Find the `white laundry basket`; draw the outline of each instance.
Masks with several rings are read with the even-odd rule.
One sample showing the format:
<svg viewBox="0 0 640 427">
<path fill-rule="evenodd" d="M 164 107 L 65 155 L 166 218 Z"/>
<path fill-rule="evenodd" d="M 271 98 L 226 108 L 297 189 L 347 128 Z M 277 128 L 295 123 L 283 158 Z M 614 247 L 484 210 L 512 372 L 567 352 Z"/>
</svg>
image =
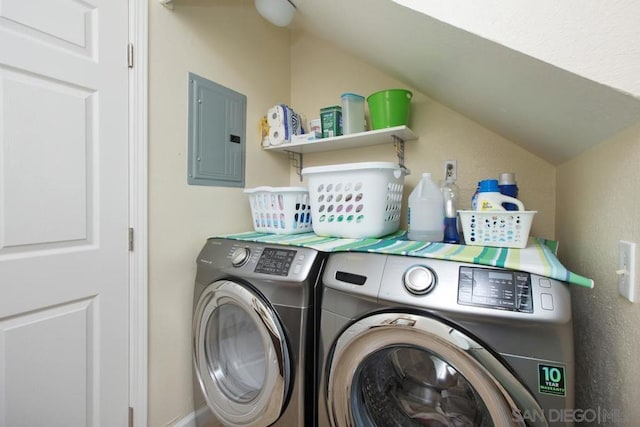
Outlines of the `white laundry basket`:
<svg viewBox="0 0 640 427">
<path fill-rule="evenodd" d="M 244 190 L 249 196 L 249 198 L 255 231 L 279 234 L 292 234 L 308 232 L 312 231 L 308 190 L 303 187 L 274 187 L 262 186 Z"/>
<path fill-rule="evenodd" d="M 466 245 L 517 248 L 525 248 L 527 243 L 533 218 L 537 211 L 471 211 L 459 210 L 458 212 L 462 226 Z"/>
<path fill-rule="evenodd" d="M 370 238 L 379 237 L 397 231 L 400 223 L 404 180 L 407 170 L 393 163 L 387 162 L 366 162 L 304 168 L 301 173 L 308 181 L 313 230 L 317 235 L 352 238 Z"/>
</svg>

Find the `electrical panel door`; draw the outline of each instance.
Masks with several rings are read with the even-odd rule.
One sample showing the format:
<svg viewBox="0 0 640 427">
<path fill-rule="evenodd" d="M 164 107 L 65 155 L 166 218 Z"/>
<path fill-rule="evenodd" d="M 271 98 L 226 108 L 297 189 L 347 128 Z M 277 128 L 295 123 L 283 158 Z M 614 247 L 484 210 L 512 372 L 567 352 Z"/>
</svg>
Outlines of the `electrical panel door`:
<svg viewBox="0 0 640 427">
<path fill-rule="evenodd" d="M 234 187 L 244 187 L 245 178 L 246 128 L 246 96 L 195 74 L 189 72 L 189 120 L 188 183 L 194 185 L 200 185 Z"/>
</svg>

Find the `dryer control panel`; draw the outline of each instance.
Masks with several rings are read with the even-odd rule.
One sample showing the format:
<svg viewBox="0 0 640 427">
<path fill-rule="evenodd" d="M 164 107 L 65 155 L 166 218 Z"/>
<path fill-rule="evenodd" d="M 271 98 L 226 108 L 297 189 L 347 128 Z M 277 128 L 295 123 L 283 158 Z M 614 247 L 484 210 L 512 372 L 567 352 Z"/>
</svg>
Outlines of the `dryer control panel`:
<svg viewBox="0 0 640 427">
<path fill-rule="evenodd" d="M 289 282 L 301 282 L 309 278 L 316 264 L 323 260 L 327 257 L 313 249 L 272 244 L 267 244 L 232 240 L 220 238 L 210 238 L 198 258 L 199 271 L 202 275 L 206 271 L 210 272 L 215 271 L 242 277 L 248 280 L 257 278 L 264 279 L 268 278 L 277 279 Z"/>
<path fill-rule="evenodd" d="M 464 305 L 479 306 L 520 312 L 533 313 L 532 289 L 530 274 L 525 272 L 462 266 L 459 272 L 458 303 Z"/>
<path fill-rule="evenodd" d="M 289 274 L 289 270 L 294 261 L 297 251 L 286 249 L 265 247 L 258 261 L 254 271 L 260 273 L 283 276 L 287 276 Z"/>
</svg>

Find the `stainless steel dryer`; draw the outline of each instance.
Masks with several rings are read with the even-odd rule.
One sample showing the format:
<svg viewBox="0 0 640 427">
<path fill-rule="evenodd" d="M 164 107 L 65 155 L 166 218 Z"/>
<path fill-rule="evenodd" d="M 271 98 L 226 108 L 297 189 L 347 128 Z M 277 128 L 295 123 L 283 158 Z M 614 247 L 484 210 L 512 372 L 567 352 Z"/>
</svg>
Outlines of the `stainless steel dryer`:
<svg viewBox="0 0 640 427">
<path fill-rule="evenodd" d="M 364 253 L 340 253 L 330 255 L 324 275 L 321 330 L 322 368 L 319 398 L 319 425 L 377 427 L 404 426 L 524 426 L 569 425 L 574 402 L 573 336 L 569 288 L 564 283 L 527 273 L 449 261 Z"/>
<path fill-rule="evenodd" d="M 227 426 L 311 426 L 315 421 L 315 389 L 317 352 L 315 334 L 318 324 L 319 308 L 315 304 L 319 289 L 319 279 L 326 257 L 315 250 L 214 238 L 208 240 L 198 256 L 194 300 L 193 333 L 193 359 L 197 383 L 194 391 L 197 396 L 203 394 L 207 405 L 219 424 Z"/>
</svg>

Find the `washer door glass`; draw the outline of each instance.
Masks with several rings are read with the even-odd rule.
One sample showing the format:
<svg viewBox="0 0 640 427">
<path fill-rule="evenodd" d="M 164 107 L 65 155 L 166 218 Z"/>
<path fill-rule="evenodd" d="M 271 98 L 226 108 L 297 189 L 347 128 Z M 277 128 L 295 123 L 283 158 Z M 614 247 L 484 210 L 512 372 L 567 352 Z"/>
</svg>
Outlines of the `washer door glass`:
<svg viewBox="0 0 640 427">
<path fill-rule="evenodd" d="M 354 377 L 351 398 L 357 425 L 380 426 L 493 426 L 486 406 L 470 383 L 453 367 L 438 356 L 423 348 L 397 346 L 378 351 L 370 355 L 363 361 Z"/>
<path fill-rule="evenodd" d="M 523 420 L 515 416 L 523 409 L 542 415 L 540 406 L 528 390 L 494 354 L 463 332 L 436 318 L 407 313 L 385 312 L 371 315 L 356 321 L 345 329 L 334 343 L 331 358 L 327 361 L 326 398 L 329 418 L 333 427 L 360 426 L 364 427 L 411 426 L 524 426 Z M 535 421 L 531 426 L 547 426 L 546 420 Z"/>
<path fill-rule="evenodd" d="M 266 362 L 265 349 L 258 326 L 250 316 L 238 305 L 230 303 L 218 307 L 208 319 L 206 327 L 204 347 L 209 371 L 226 397 L 234 402 L 243 403 L 249 402 L 255 399 L 264 386 L 267 366 Z"/>
<path fill-rule="evenodd" d="M 271 305 L 249 286 L 226 280 L 222 280 L 213 283 L 204 290 L 195 306 L 193 324 L 194 364 L 199 382 L 208 406 L 216 417 L 226 425 L 251 427 L 270 425 L 278 419 L 283 410 L 293 377 L 290 355 L 283 329 L 276 314 Z"/>
</svg>

